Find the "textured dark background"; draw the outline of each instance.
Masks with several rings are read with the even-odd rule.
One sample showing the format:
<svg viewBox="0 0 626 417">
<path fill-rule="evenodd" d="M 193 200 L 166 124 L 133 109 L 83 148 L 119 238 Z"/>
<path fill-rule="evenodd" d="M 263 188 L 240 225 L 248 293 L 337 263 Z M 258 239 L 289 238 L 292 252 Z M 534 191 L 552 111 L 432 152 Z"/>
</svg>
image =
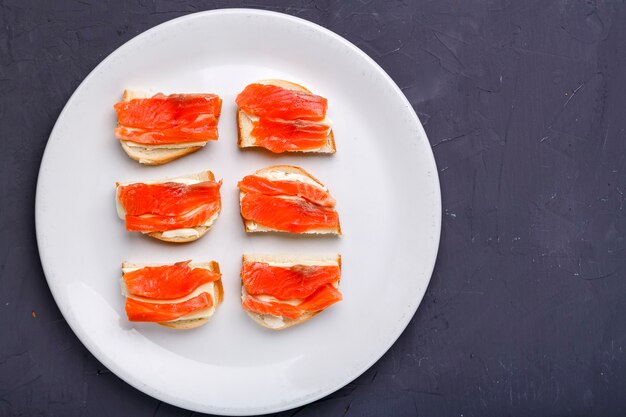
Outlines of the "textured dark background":
<svg viewBox="0 0 626 417">
<path fill-rule="evenodd" d="M 94 359 L 71 332 L 51 297 L 38 259 L 34 225 L 34 195 L 39 164 L 50 130 L 68 98 L 84 77 L 107 55 L 132 37 L 157 24 L 190 12 L 219 7 L 254 7 L 284 12 L 314 21 L 346 37 L 375 59 L 396 81 L 412 103 L 428 133 L 439 169 L 443 195 L 443 232 L 437 265 L 428 291 L 413 321 L 391 350 L 365 374 L 336 393 L 313 404 L 279 415 L 318 416 L 340 415 L 363 416 L 524 416 L 626 416 L 626 254 L 624 202 L 626 190 L 626 4 L 622 1 L 431 1 L 427 2 L 317 1 L 202 2 L 188 1 L 42 1 L 0 0 L 0 367 L 0 416 L 188 416 L 194 413 L 163 404 L 126 385 Z"/>
</svg>

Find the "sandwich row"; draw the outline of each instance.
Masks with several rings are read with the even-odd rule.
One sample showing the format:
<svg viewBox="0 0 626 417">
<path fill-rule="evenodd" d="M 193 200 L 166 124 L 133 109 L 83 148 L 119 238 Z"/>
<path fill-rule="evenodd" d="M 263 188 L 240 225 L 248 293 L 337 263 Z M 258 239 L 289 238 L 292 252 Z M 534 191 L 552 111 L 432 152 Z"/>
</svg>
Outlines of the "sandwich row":
<svg viewBox="0 0 626 417">
<path fill-rule="evenodd" d="M 269 255 L 244 255 L 241 270 L 241 308 L 257 323 L 267 328 L 279 330 L 308 320 L 342 299 L 338 286 L 341 276 L 341 255 L 325 256 L 307 256 L 293 257 Z M 207 323 L 223 300 L 224 292 L 218 262 L 195 263 L 185 261 L 172 264 L 156 265 L 135 264 L 126 262 L 122 263 L 121 293 L 126 297 L 125 308 L 128 319 L 135 322 L 153 322 L 168 327 L 180 329 L 191 329 Z"/>
<path fill-rule="evenodd" d="M 113 105 L 119 121 L 114 134 L 120 141 L 122 147 L 130 158 L 147 165 L 161 165 L 201 149 L 209 141 L 218 139 L 218 123 L 222 108 L 222 100 L 217 94 L 161 94 L 151 95 L 125 90 L 122 101 Z M 302 86 L 284 80 L 266 80 L 248 85 L 236 98 L 237 110 L 238 144 L 240 148 L 261 147 L 276 153 L 291 152 L 334 153 L 336 149 L 331 121 L 326 115 L 328 106 L 327 99 L 312 93 Z"/>
<path fill-rule="evenodd" d="M 190 242 L 200 238 L 212 227 L 221 210 L 221 181 L 217 181 L 211 170 L 167 180 L 124 183 L 116 183 L 116 206 L 119 217 L 124 220 L 128 231 L 139 232 L 160 240 L 176 243 Z M 247 233 L 275 231 L 302 234 L 342 234 L 335 201 L 325 186 L 302 168 L 291 166 L 271 166 L 244 177 L 238 184 L 241 216 Z"/>
</svg>

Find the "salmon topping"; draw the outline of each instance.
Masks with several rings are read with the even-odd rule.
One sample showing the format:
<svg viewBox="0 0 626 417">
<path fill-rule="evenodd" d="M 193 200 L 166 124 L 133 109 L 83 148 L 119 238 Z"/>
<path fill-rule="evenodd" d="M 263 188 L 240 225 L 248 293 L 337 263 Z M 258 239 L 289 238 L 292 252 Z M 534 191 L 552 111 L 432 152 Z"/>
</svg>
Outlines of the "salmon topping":
<svg viewBox="0 0 626 417">
<path fill-rule="evenodd" d="M 261 176 L 253 175 L 248 175 L 239 182 L 238 186 L 242 192 L 262 194 L 270 196 L 279 196 L 279 195 L 300 197 L 310 202 L 321 206 L 330 207 L 334 207 L 336 203 L 335 199 L 323 188 L 298 181 L 291 181 L 285 180 L 273 181 Z"/>
<path fill-rule="evenodd" d="M 241 213 L 244 219 L 253 221 L 260 225 L 281 231 L 296 233 L 301 233 L 318 229 L 335 229 L 339 227 L 339 221 L 338 214 L 334 209 L 317 205 L 299 197 L 270 196 L 254 193 L 246 193 L 241 201 Z"/>
<path fill-rule="evenodd" d="M 262 301 L 252 295 L 245 298 L 242 305 L 244 309 L 261 314 L 268 314 L 291 319 L 298 319 L 304 312 L 299 308 L 286 303 L 266 301 Z"/>
<path fill-rule="evenodd" d="M 158 94 L 150 98 L 135 99 L 116 103 L 114 107 L 118 117 L 118 126 L 115 130 L 115 134 L 118 139 L 148 145 L 171 144 L 193 142 L 204 142 L 218 139 L 217 123 L 221 112 L 222 100 L 215 94 L 176 94 L 168 95 Z"/>
<path fill-rule="evenodd" d="M 171 265 L 153 266 L 149 266 L 123 274 L 123 279 L 130 294 L 137 296 L 161 300 L 164 299 L 176 299 L 189 295 L 199 287 L 205 284 L 219 280 L 222 275 L 203 268 L 191 268 L 189 265 L 190 261 L 184 261 Z"/>
<path fill-rule="evenodd" d="M 332 285 L 328 284 L 325 284 L 301 303 L 297 306 L 301 309 L 306 311 L 315 312 L 323 310 L 329 306 L 343 299 L 343 297 L 339 290 Z"/>
<path fill-rule="evenodd" d="M 206 181 L 195 184 L 189 185 L 172 182 L 153 184 L 135 183 L 118 187 L 118 198 L 125 211 L 126 228 L 130 231 L 140 231 L 144 232 L 163 231 L 201 226 L 211 219 L 221 208 L 220 190 L 221 182 Z"/>
<path fill-rule="evenodd" d="M 320 121 L 324 119 L 327 109 L 327 99 L 310 93 L 292 90 L 273 85 L 254 83 L 247 86 L 236 98 L 236 102 L 240 109 L 250 115 L 272 119 L 292 120 L 297 119 L 316 121 Z"/>
<path fill-rule="evenodd" d="M 209 308 L 213 306 L 213 300 L 210 294 L 205 292 L 197 296 L 185 301 L 177 303 L 154 303 L 127 298 L 125 308 L 129 321 L 156 322 L 165 322 L 175 320 L 197 311 Z"/>
<path fill-rule="evenodd" d="M 273 266 L 262 262 L 245 262 L 242 267 L 241 276 L 247 292 L 252 295 L 266 294 L 282 300 L 303 299 L 311 295 L 321 286 L 339 281 L 340 277 L 340 266 L 332 265 L 319 266 L 297 265 L 290 267 Z"/>
<path fill-rule="evenodd" d="M 250 134 L 256 139 L 256 145 L 261 146 L 275 153 L 282 153 L 288 151 L 304 151 L 317 149 L 325 145 L 327 141 L 327 137 L 330 131 L 330 126 L 320 123 L 303 123 L 284 121 L 280 121 L 264 118 L 260 118 L 257 122 L 253 122 L 253 129 Z"/>
</svg>

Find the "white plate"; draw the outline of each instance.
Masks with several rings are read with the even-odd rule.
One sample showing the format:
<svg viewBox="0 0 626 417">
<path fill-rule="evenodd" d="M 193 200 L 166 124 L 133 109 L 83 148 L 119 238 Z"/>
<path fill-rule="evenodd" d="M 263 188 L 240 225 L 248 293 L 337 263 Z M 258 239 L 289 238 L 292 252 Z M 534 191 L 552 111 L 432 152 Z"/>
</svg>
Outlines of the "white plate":
<svg viewBox="0 0 626 417">
<path fill-rule="evenodd" d="M 361 374 L 388 350 L 414 315 L 430 279 L 438 247 L 441 211 L 437 171 L 427 137 L 409 102 L 385 72 L 354 45 L 320 26 L 287 15 L 253 10 L 228 10 L 192 14 L 163 24 L 134 38 L 110 55 L 85 79 L 64 108 L 50 137 L 40 169 L 36 202 L 36 221 L 39 250 L 47 280 L 59 308 L 76 335 L 98 360 L 131 385 L 165 402 L 195 411 L 227 415 L 269 413 L 303 405 L 333 392 Z M 279 333 L 259 327 L 240 310 L 240 254 L 250 252 L 329 253 L 340 252 L 343 256 L 342 289 L 345 299 L 312 320 Z M 112 133 L 116 120 L 112 107 L 126 87 L 157 92 L 215 92 L 224 99 L 219 140 L 196 153 L 160 167 L 144 167 L 126 157 Z M 239 151 L 236 145 L 234 96 L 250 82 L 271 77 L 295 81 L 328 98 L 338 149 L 335 156 L 277 156 L 261 151 Z M 131 324 L 125 318 L 119 286 L 120 264 L 123 260 L 143 262 L 166 262 L 187 259 L 220 261 L 226 298 L 209 324 L 193 331 L 175 331 L 152 324 Z M 209 167 L 222 181 L 223 211 L 213 230 L 194 244 L 175 246 L 125 231 L 123 221 L 117 218 L 114 203 L 114 181 L 149 179 L 197 172 Z M 325 183 L 337 200 L 344 236 L 340 238 L 296 238 L 282 235 L 246 236 L 239 215 L 236 182 L 246 174 L 275 163 L 299 164 Z"/>
</svg>

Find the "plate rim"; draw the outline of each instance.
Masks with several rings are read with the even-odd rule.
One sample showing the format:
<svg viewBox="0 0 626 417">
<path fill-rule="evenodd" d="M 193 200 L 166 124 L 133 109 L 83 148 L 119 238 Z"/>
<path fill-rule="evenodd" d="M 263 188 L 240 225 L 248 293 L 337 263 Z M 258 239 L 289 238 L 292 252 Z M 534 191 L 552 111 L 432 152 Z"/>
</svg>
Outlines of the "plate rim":
<svg viewBox="0 0 626 417">
<path fill-rule="evenodd" d="M 213 413 L 221 415 L 253 415 L 274 413 L 292 409 L 312 403 L 333 393 L 344 387 L 362 375 L 384 356 L 404 332 L 415 315 L 430 284 L 438 255 L 441 237 L 442 213 L 441 186 L 436 162 L 433 151 L 423 126 L 412 105 L 393 79 L 377 62 L 357 46 L 337 33 L 318 24 L 302 18 L 285 13 L 253 8 L 221 8 L 191 13 L 168 20 L 152 27 L 136 35 L 113 50 L 97 65 L 89 73 L 76 88 L 62 109 L 49 135 L 42 157 L 37 178 L 35 201 L 35 224 L 38 253 L 46 281 L 58 309 L 74 334 L 93 356 L 122 380 L 134 388 L 156 399 L 181 408 L 206 413 Z M 376 354 L 344 382 L 326 390 L 318 391 L 312 395 L 288 404 L 277 405 L 272 408 L 258 409 L 248 408 L 244 410 L 213 408 L 209 405 L 205 410 L 197 410 L 182 403 L 186 400 L 172 401 L 164 399 L 164 393 L 149 386 L 143 385 L 141 381 L 133 379 L 132 375 L 117 365 L 115 361 L 93 344 L 87 335 L 77 331 L 75 320 L 64 305 L 59 303 L 55 287 L 48 278 L 52 267 L 44 260 L 41 235 L 43 211 L 40 190 L 43 167 L 48 165 L 50 140 L 54 137 L 61 120 L 76 99 L 78 94 L 98 72 L 104 66 L 121 50 L 129 47 L 154 33 L 193 19 L 203 19 L 206 15 L 230 15 L 255 15 L 287 20 L 310 28 L 334 39 L 364 58 L 368 63 L 387 83 L 404 102 L 418 128 L 419 132 L 428 143 L 427 159 L 433 169 L 431 179 L 433 187 L 435 233 L 432 238 L 435 250 L 426 268 L 428 279 L 420 294 L 416 294 L 414 307 L 409 310 L 397 328 L 397 333 L 389 341 L 381 352 Z"/>
</svg>

